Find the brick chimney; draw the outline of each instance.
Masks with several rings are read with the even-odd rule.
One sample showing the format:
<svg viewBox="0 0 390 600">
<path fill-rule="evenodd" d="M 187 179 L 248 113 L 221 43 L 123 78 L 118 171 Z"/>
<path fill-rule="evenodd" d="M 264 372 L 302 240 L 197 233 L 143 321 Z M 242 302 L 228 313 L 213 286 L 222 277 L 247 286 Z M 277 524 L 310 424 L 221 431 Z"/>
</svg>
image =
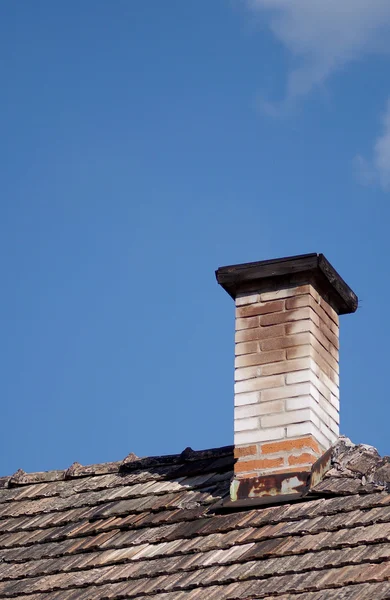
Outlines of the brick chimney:
<svg viewBox="0 0 390 600">
<path fill-rule="evenodd" d="M 236 306 L 234 420 L 235 480 L 300 471 L 309 471 L 312 465 L 339 436 L 339 315 L 355 312 L 359 300 L 321 253 L 298 256 L 218 268 L 216 273 L 217 281 L 235 301 Z"/>
</svg>

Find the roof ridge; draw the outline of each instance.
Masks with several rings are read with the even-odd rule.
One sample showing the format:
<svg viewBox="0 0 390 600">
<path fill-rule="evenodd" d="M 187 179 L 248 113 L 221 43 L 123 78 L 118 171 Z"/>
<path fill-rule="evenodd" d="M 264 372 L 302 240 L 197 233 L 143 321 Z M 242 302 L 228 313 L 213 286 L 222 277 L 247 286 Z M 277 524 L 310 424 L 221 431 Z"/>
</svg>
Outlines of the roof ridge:
<svg viewBox="0 0 390 600">
<path fill-rule="evenodd" d="M 66 469 L 27 473 L 22 469 L 18 469 L 12 476 L 0 477 L 0 488 L 14 487 L 74 479 L 86 477 L 129 472 L 143 469 L 185 464 L 198 461 L 222 458 L 232 453 L 234 445 L 219 447 L 196 451 L 187 446 L 181 453 L 157 456 L 139 457 L 133 453 L 128 454 L 122 461 L 99 463 L 85 465 L 75 462 Z M 326 469 L 327 474 L 323 470 L 319 480 L 333 476 L 340 477 L 362 478 L 363 485 L 370 483 L 377 486 L 381 485 L 389 489 L 390 475 L 390 456 L 381 457 L 374 447 L 362 444 L 354 444 L 348 437 L 340 436 L 335 445 L 320 459 L 321 463 L 325 457 L 328 462 Z"/>
<path fill-rule="evenodd" d="M 136 454 L 132 453 L 128 454 L 124 459 L 120 461 L 100 463 L 85 465 L 75 462 L 66 469 L 27 473 L 23 469 L 19 469 L 11 476 L 0 477 L 0 488 L 4 488 L 53 482 L 85 477 L 93 475 L 94 476 L 104 475 L 122 472 L 125 473 L 145 468 L 176 464 L 180 464 L 213 458 L 219 458 L 227 455 L 233 453 L 233 445 L 196 451 L 187 446 L 181 453 L 167 455 L 144 457 L 140 458 Z"/>
</svg>

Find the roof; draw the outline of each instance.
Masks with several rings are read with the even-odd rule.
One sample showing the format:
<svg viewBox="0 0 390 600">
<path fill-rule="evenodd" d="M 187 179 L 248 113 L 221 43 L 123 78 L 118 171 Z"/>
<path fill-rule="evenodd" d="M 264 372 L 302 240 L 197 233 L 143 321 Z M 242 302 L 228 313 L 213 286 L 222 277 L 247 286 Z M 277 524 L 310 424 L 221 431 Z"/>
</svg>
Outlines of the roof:
<svg viewBox="0 0 390 600">
<path fill-rule="evenodd" d="M 121 462 L 84 466 L 75 464 L 66 471 L 26 474 L 19 470 L 13 477 L 0 479 L 0 598 L 15 598 L 19 600 L 70 600 L 140 598 L 159 600 L 250 600 L 259 598 L 285 600 L 381 600 L 390 596 L 390 458 L 381 459 L 372 447 L 354 445 L 343 438 L 333 450 L 330 469 L 304 500 L 294 503 L 223 512 L 223 500 L 228 498 L 234 460 L 232 447 L 197 452 L 187 449 L 179 455 L 141 459 L 131 455 Z"/>
</svg>

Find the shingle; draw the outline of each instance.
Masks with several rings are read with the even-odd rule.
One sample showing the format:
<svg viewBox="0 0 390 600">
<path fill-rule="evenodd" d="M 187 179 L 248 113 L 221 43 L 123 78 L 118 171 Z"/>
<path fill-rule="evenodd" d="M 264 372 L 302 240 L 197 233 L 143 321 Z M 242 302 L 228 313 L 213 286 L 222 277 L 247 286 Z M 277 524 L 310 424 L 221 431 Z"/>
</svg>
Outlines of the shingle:
<svg viewBox="0 0 390 600">
<path fill-rule="evenodd" d="M 390 583 L 386 582 L 384 582 L 377 584 L 365 584 L 344 586 L 343 588 L 331 589 L 318 592 L 306 592 L 299 594 L 290 594 L 279 596 L 267 596 L 264 600 L 335 600 L 336 597 L 339 600 L 383 600 L 389 597 L 390 589 Z"/>
<path fill-rule="evenodd" d="M 24 483 L 12 488 L 0 487 L 0 599 L 9 598 L 32 600 L 89 600 L 150 597 L 159 600 L 250 600 L 257 598 L 288 600 L 327 600 L 335 597 L 347 600 L 382 600 L 390 590 L 386 579 L 390 579 L 390 494 L 357 478 L 329 477 L 324 479 L 320 498 L 307 498 L 301 503 L 238 510 L 229 514 L 215 514 L 211 508 L 228 492 L 233 462 L 232 448 L 195 454 L 189 452 L 173 457 L 142 460 L 122 468 L 121 463 L 76 468 L 70 480 L 60 474 L 23 476 Z"/>
</svg>

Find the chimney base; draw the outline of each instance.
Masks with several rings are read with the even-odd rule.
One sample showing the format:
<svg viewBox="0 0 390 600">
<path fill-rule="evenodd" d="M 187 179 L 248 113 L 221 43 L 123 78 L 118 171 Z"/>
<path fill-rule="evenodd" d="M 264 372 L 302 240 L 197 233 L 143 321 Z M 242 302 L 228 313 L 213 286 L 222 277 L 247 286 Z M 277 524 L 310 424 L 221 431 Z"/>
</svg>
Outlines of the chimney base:
<svg viewBox="0 0 390 600">
<path fill-rule="evenodd" d="M 238 479 L 246 479 L 255 477 L 259 477 L 268 473 L 274 474 L 289 473 L 298 471 L 310 471 L 311 467 L 323 453 L 327 449 L 320 446 L 312 434 L 303 437 L 284 439 L 277 441 L 251 445 L 240 447 L 235 447 L 234 451 L 234 455 L 237 460 L 235 467 L 235 477 Z"/>
</svg>

